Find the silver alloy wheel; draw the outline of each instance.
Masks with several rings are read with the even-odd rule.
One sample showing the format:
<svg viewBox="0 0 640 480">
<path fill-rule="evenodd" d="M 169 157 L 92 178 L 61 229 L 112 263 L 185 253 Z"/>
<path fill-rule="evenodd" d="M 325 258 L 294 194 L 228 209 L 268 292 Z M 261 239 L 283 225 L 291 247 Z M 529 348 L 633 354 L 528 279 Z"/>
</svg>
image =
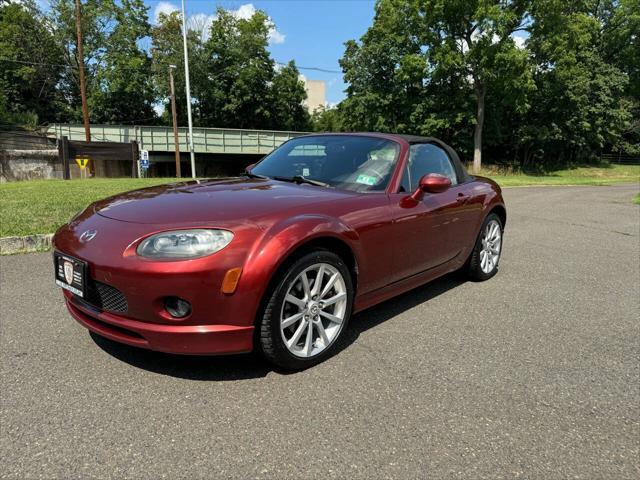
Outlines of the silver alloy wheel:
<svg viewBox="0 0 640 480">
<path fill-rule="evenodd" d="M 337 268 L 327 263 L 318 263 L 307 268 L 296 277 L 288 286 L 280 314 L 280 327 L 282 338 L 288 350 L 295 356 L 307 358 L 316 356 L 330 346 L 340 333 L 347 309 L 347 292 L 345 280 Z"/>
<path fill-rule="evenodd" d="M 480 252 L 480 267 L 485 274 L 489 274 L 497 267 L 501 251 L 501 228 L 499 222 L 495 220 L 492 220 L 486 224 L 481 240 L 482 244 L 482 249 Z"/>
</svg>

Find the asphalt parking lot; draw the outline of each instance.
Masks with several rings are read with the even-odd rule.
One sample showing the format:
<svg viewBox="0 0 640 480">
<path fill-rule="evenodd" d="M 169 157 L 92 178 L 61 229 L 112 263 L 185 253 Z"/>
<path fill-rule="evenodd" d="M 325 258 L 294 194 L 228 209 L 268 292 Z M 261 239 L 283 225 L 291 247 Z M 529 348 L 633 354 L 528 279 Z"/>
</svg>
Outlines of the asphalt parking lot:
<svg viewBox="0 0 640 480">
<path fill-rule="evenodd" d="M 92 336 L 66 314 L 58 287 L 53 284 L 50 253 L 0 257 L 1 476 L 8 478 L 403 478 L 639 478 L 640 467 L 640 207 L 630 202 L 640 186 L 525 188 L 504 190 L 509 212 L 501 270 L 492 281 L 471 284 L 450 276 L 355 316 L 338 356 L 302 373 L 286 374 L 274 371 L 254 356 L 218 357 L 179 357 L 134 349 Z"/>
</svg>

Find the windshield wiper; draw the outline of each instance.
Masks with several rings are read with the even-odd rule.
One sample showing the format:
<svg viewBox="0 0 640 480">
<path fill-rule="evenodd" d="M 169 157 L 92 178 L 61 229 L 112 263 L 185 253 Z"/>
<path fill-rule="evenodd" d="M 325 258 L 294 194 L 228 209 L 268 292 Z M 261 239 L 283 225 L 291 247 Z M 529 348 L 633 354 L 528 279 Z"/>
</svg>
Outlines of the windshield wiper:
<svg viewBox="0 0 640 480">
<path fill-rule="evenodd" d="M 292 177 L 276 176 L 272 177 L 276 180 L 291 182 L 299 184 L 305 183 L 317 186 L 325 187 L 329 187 L 331 186 L 327 183 L 307 178 L 301 175 L 295 175 Z"/>
<path fill-rule="evenodd" d="M 264 179 L 268 179 L 268 177 L 252 173 L 248 171 L 244 171 L 241 175 L 249 178 Z"/>
</svg>

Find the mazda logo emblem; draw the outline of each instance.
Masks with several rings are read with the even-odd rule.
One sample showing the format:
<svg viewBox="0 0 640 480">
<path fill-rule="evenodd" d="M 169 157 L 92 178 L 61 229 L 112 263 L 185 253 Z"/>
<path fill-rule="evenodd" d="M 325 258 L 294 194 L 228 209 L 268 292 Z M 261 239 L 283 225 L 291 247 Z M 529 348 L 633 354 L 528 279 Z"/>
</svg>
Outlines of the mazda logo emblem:
<svg viewBox="0 0 640 480">
<path fill-rule="evenodd" d="M 80 237 L 80 241 L 85 243 L 91 241 L 97 234 L 97 230 L 88 230 L 84 232 L 83 232 Z"/>
</svg>

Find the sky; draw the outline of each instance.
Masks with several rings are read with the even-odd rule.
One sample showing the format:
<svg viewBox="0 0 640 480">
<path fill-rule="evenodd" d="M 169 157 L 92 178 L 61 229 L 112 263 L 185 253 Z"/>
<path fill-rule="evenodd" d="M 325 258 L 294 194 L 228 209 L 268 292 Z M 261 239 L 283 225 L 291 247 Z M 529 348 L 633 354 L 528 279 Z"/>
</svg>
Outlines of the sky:
<svg viewBox="0 0 640 480">
<path fill-rule="evenodd" d="M 269 49 L 274 60 L 284 63 L 294 59 L 300 71 L 307 79 L 324 80 L 327 87 L 326 100 L 329 105 L 334 105 L 345 97 L 344 90 L 346 86 L 342 80 L 342 73 L 338 62 L 344 53 L 344 42 L 351 39 L 359 39 L 371 24 L 374 13 L 374 0 L 262 0 L 242 1 L 186 0 L 187 17 L 196 17 L 201 21 L 206 21 L 215 11 L 218 6 L 234 11 L 236 15 L 243 17 L 249 16 L 257 9 L 263 10 L 271 19 L 274 25 L 270 32 L 270 40 Z M 160 11 L 167 13 L 180 7 L 180 0 L 146 0 L 145 3 L 150 7 L 149 14 L 152 23 Z M 300 67 L 311 67 L 335 71 L 331 73 L 304 69 Z"/>
</svg>

